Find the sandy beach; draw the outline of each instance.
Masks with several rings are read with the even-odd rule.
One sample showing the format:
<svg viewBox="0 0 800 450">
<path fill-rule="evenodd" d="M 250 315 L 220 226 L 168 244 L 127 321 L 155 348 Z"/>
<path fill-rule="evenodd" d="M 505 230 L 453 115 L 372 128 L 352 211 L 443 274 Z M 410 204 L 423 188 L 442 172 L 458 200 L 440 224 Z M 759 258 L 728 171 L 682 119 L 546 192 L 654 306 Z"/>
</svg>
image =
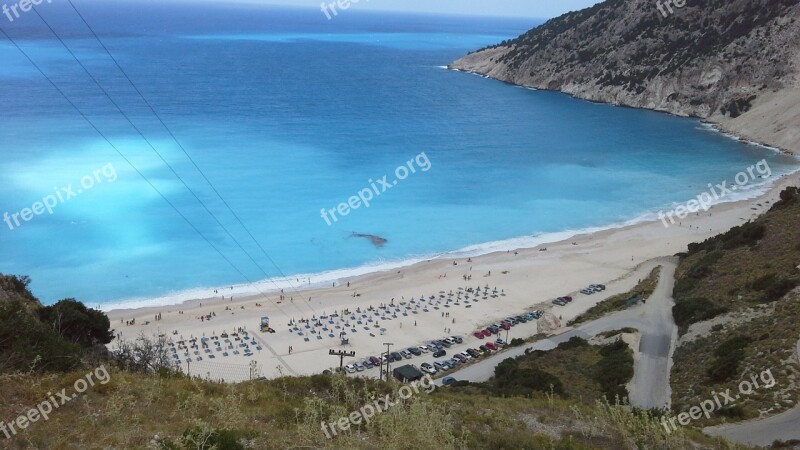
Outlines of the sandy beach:
<svg viewBox="0 0 800 450">
<path fill-rule="evenodd" d="M 688 244 L 704 240 L 760 215 L 776 201 L 781 190 L 800 181 L 800 173 L 779 178 L 768 192 L 754 199 L 716 205 L 708 211 L 693 214 L 668 228 L 659 220 L 583 235 L 537 247 L 456 260 L 448 259 L 426 261 L 406 267 L 337 281 L 335 287 L 286 291 L 281 302 L 279 291 L 268 292 L 269 298 L 254 296 L 231 299 L 225 288 L 181 305 L 108 312 L 113 326 L 123 339 L 134 339 L 140 335 L 163 335 L 175 341 L 209 337 L 209 353 L 199 348 L 200 362 L 192 350 L 188 364 L 183 350 L 178 352 L 181 369 L 197 375 L 228 381 L 241 381 L 249 378 L 253 361 L 257 366 L 256 374 L 270 378 L 282 375 L 311 375 L 339 365 L 339 358 L 328 354 L 331 349 L 354 351 L 357 357 L 345 359 L 345 364 L 365 359 L 386 350 L 385 342 L 393 343 L 392 351 L 420 345 L 447 335 L 464 336 L 464 348 L 479 345 L 472 332 L 506 317 L 537 309 L 549 311 L 564 323 L 609 296 L 629 290 L 658 263 L 657 259 L 685 251 Z M 242 342 L 230 337 L 232 349 L 218 336 L 224 332 L 232 333 L 241 328 L 249 332 L 248 346 L 254 354 L 246 357 Z M 524 338 L 537 333 L 535 321 L 510 329 L 509 338 Z M 607 284 L 607 291 L 589 296 L 577 292 L 593 282 Z M 561 295 L 572 295 L 576 300 L 565 307 L 554 306 L 550 300 Z M 261 316 L 268 316 L 275 333 L 261 333 L 259 329 Z M 416 365 L 434 360 L 428 353 L 407 361 Z M 341 345 L 340 332 L 345 332 L 350 345 Z M 378 368 L 359 374 L 377 377 Z M 307 327 L 299 321 L 314 318 Z M 337 313 L 337 318 L 319 319 Z M 214 341 L 220 342 L 223 356 Z M 134 318 L 136 325 L 125 325 Z"/>
</svg>

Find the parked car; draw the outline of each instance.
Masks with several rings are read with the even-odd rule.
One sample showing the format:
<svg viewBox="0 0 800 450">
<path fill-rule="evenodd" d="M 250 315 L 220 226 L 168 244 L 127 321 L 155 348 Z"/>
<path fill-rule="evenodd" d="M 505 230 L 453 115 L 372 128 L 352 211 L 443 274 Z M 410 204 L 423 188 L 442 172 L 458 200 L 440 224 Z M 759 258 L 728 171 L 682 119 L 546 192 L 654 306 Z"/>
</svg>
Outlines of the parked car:
<svg viewBox="0 0 800 450">
<path fill-rule="evenodd" d="M 593 284 L 589 286 L 591 288 L 598 292 L 605 290 L 606 287 L 604 285 L 598 284 Z"/>
<path fill-rule="evenodd" d="M 363 364 L 366 369 L 372 369 L 374 366 L 375 365 L 371 362 L 372 361 L 368 359 L 364 361 Z"/>
<path fill-rule="evenodd" d="M 484 356 L 490 353 L 490 349 L 486 345 L 483 345 L 479 346 L 478 350 L 481 351 Z"/>
<path fill-rule="evenodd" d="M 506 342 L 502 339 L 499 338 L 495 340 L 495 344 L 499 346 L 505 346 L 506 344 Z"/>
<path fill-rule="evenodd" d="M 452 345 L 456 344 L 456 340 L 451 337 L 447 337 L 443 340 L 446 342 L 447 342 Z"/>
<path fill-rule="evenodd" d="M 476 359 L 480 357 L 481 356 L 479 352 L 477 350 L 473 349 L 467 349 L 466 352 L 471 356 Z"/>
<path fill-rule="evenodd" d="M 364 365 L 362 363 L 358 362 L 354 364 L 354 365 L 357 372 L 363 372 L 365 369 Z"/>
<path fill-rule="evenodd" d="M 449 360 L 448 359 L 448 363 L 452 366 L 450 367 L 456 367 L 462 364 L 461 360 L 457 358 L 454 357 Z"/>
<path fill-rule="evenodd" d="M 494 343 L 490 342 L 486 342 L 484 345 L 488 348 L 493 351 L 497 351 L 498 349 L 498 348 Z"/>
<path fill-rule="evenodd" d="M 483 330 L 481 330 L 473 333 L 473 337 L 474 336 L 479 339 L 483 339 L 485 337 L 484 334 Z"/>
<path fill-rule="evenodd" d="M 557 298 L 552 301 L 553 304 L 561 306 L 565 306 L 566 304 L 566 302 L 560 298 Z"/>
<path fill-rule="evenodd" d="M 428 363 L 422 363 L 420 366 L 421 370 L 424 372 L 432 375 L 438 372 L 438 371 L 435 367 Z"/>
<path fill-rule="evenodd" d="M 403 357 L 400 352 L 392 352 L 390 355 L 391 359 L 392 357 L 392 362 L 401 361 L 402 361 Z"/>
<path fill-rule="evenodd" d="M 441 343 L 443 347 L 447 348 L 451 347 L 452 344 L 451 343 L 444 340 L 440 340 L 442 341 L 437 341 Z"/>
<path fill-rule="evenodd" d="M 422 345 L 417 348 L 423 353 L 428 353 L 430 350 L 430 348 L 426 345 Z"/>
<path fill-rule="evenodd" d="M 582 288 L 580 292 L 585 295 L 590 295 L 594 293 L 595 292 L 593 289 L 589 288 L 584 288 L 583 290 Z"/>
<path fill-rule="evenodd" d="M 408 348 L 408 352 L 409 352 L 415 356 L 419 356 L 422 355 L 422 351 L 419 348 L 415 347 L 410 347 L 412 348 Z"/>
<path fill-rule="evenodd" d="M 568 302 L 568 303 L 573 301 L 573 297 L 569 296 L 563 296 L 565 297 L 561 297 L 567 302 Z"/>
<path fill-rule="evenodd" d="M 447 376 L 449 377 L 444 377 L 442 380 L 442 385 L 444 386 L 448 386 L 456 382 L 457 380 L 453 377 Z"/>
<path fill-rule="evenodd" d="M 351 374 L 356 372 L 356 369 L 354 365 L 347 365 L 343 368 L 346 372 Z"/>
<path fill-rule="evenodd" d="M 381 363 L 381 359 L 377 357 L 373 356 L 372 356 L 369 358 L 373 365 L 374 366 L 379 366 Z"/>
<path fill-rule="evenodd" d="M 454 355 L 454 358 L 458 359 L 461 363 L 463 363 L 467 362 L 467 358 L 463 357 L 465 356 L 459 353 Z"/>
<path fill-rule="evenodd" d="M 463 338 L 459 336 L 452 336 L 452 339 L 458 344 L 459 344 L 463 343 Z"/>
<path fill-rule="evenodd" d="M 393 359 L 386 355 L 381 355 L 380 357 L 380 361 L 384 364 L 389 363 L 387 362 L 393 361 Z"/>
<path fill-rule="evenodd" d="M 472 359 L 472 357 L 469 353 L 465 352 L 462 352 L 456 355 L 456 356 L 460 355 L 467 361 Z"/>
<path fill-rule="evenodd" d="M 510 330 L 511 326 L 507 323 L 506 324 L 505 322 L 501 324 L 501 328 L 504 330 Z M 488 337 L 487 335 L 486 337 Z"/>
<path fill-rule="evenodd" d="M 400 353 L 402 357 L 406 359 L 410 359 L 413 355 L 411 354 L 409 350 L 402 350 Z"/>
<path fill-rule="evenodd" d="M 434 362 L 434 367 L 439 370 L 441 371 L 445 371 L 450 369 L 450 365 L 445 363 L 446 362 L 442 362 L 436 361 L 438 362 Z"/>
<path fill-rule="evenodd" d="M 444 350 L 438 350 L 434 352 L 432 356 L 436 358 L 438 358 L 446 355 L 446 351 Z"/>
</svg>

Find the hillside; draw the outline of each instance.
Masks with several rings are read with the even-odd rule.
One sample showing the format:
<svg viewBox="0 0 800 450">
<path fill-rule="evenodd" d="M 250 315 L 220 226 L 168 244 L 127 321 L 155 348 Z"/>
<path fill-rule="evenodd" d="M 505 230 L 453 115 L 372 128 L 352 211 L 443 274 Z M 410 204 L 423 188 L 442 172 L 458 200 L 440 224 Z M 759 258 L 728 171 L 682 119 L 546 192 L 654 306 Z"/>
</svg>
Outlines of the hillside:
<svg viewBox="0 0 800 450">
<path fill-rule="evenodd" d="M 472 53 L 451 64 L 451 68 L 480 74 L 517 85 L 564 92 L 587 100 L 662 111 L 678 115 L 698 117 L 720 124 L 723 128 L 753 140 L 800 153 L 800 76 L 800 0 L 719 0 L 691 1 L 664 17 L 653 0 L 608 0 L 593 7 L 555 18 L 515 39 Z"/>
<path fill-rule="evenodd" d="M 775 414 L 796 406 L 800 396 L 800 387 L 795 383 L 800 373 L 796 350 L 800 333 L 800 252 L 800 193 L 797 188 L 790 188 L 781 193 L 781 200 L 772 206 L 768 213 L 754 221 L 701 243 L 690 245 L 687 253 L 683 254 L 676 275 L 674 316 L 682 334 L 675 352 L 671 382 L 673 390 L 673 408 L 679 412 L 708 398 L 712 392 L 735 391 L 739 383 L 769 369 L 775 378 L 775 387 L 756 391 L 712 418 L 708 423 L 755 418 L 763 414 Z"/>
</svg>

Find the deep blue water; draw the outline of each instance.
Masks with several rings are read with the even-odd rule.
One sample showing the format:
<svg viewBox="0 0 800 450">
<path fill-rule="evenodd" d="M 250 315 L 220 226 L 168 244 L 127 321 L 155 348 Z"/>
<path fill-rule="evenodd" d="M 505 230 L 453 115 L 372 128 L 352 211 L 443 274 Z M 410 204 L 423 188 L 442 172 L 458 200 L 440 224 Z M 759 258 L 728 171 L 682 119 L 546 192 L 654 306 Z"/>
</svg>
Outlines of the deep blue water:
<svg viewBox="0 0 800 450">
<path fill-rule="evenodd" d="M 84 175 L 94 177 L 94 186 L 14 229 L 0 222 L 0 272 L 31 275 L 33 291 L 48 303 L 67 296 L 105 305 L 126 299 L 165 296 L 190 289 L 217 287 L 274 277 L 393 263 L 468 248 L 479 253 L 486 243 L 626 222 L 696 195 L 766 157 L 774 174 L 788 170 L 792 161 L 765 149 L 744 145 L 703 128 L 696 120 L 578 101 L 557 93 L 527 90 L 440 67 L 471 50 L 518 35 L 539 21 L 363 13 L 354 7 L 329 22 L 320 11 L 228 6 L 76 3 L 130 77 L 265 250 L 269 259 L 253 242 L 117 70 L 68 5 L 43 3 L 38 9 L 136 125 L 259 264 L 246 256 L 97 88 L 33 12 L 0 27 L 14 37 L 64 92 L 205 236 L 201 237 L 88 125 L 9 42 L 0 36 L 0 174 L 0 213 L 16 213 L 72 184 L 76 192 Z M 395 169 L 423 152 L 430 165 L 329 226 L 319 212 L 332 209 L 385 175 L 393 181 Z M 352 233 L 379 235 L 389 241 L 379 248 Z M 205 239 L 218 248 L 238 269 L 232 268 Z"/>
</svg>

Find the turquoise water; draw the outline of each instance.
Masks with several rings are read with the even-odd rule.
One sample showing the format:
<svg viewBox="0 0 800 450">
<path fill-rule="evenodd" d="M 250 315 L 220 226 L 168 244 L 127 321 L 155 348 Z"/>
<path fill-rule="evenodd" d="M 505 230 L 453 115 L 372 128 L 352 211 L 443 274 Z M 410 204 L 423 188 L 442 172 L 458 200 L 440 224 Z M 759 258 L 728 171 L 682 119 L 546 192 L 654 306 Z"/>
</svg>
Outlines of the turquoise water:
<svg viewBox="0 0 800 450">
<path fill-rule="evenodd" d="M 551 234 L 634 221 L 708 190 L 707 184 L 733 179 L 734 175 L 766 157 L 774 175 L 793 169 L 794 161 L 761 147 L 745 145 L 708 130 L 695 120 L 578 101 L 557 93 L 528 90 L 442 68 L 465 52 L 521 34 L 537 21 L 363 14 L 354 9 L 331 21 L 315 10 L 158 6 L 143 8 L 84 4 L 82 10 L 136 84 L 270 257 L 262 253 L 125 81 L 71 11 L 54 4 L 41 11 L 144 134 L 259 264 L 250 260 L 114 108 L 35 16 L 2 25 L 148 179 L 235 265 L 235 270 L 200 236 L 64 101 L 7 40 L 0 40 L 1 168 L 0 212 L 17 213 L 70 185 L 82 192 L 14 229 L 0 222 L 0 272 L 31 275 L 33 291 L 48 303 L 67 296 L 107 306 L 131 299 L 162 297 L 159 301 L 176 301 L 204 289 L 308 273 L 318 283 L 338 276 L 466 249 L 473 254 L 561 236 Z M 320 216 L 385 176 L 395 180 L 395 169 L 423 153 L 428 164 L 377 197 L 330 225 Z M 388 240 L 381 248 L 352 233 L 376 235 Z M 83 176 L 94 178 L 89 189 L 79 187 Z"/>
</svg>

